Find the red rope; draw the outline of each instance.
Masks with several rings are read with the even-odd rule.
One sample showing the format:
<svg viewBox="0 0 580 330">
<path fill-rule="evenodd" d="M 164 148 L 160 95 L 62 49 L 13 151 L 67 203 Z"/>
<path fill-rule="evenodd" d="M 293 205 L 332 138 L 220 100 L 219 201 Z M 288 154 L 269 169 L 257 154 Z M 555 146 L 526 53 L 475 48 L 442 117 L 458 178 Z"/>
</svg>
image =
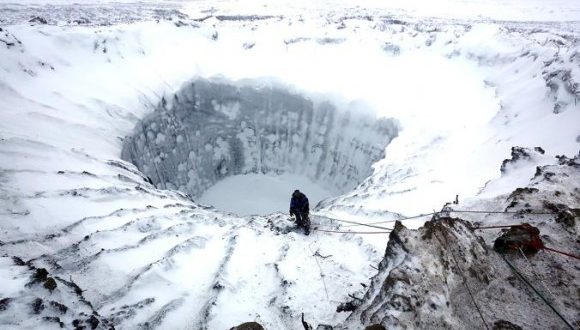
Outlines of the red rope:
<svg viewBox="0 0 580 330">
<path fill-rule="evenodd" d="M 530 242 L 529 244 L 533 246 L 536 249 L 543 249 L 547 250 L 580 260 L 580 256 L 549 248 L 543 245 L 538 235 L 537 243 L 539 244 L 532 244 L 536 242 L 534 241 Z M 489 229 L 498 228 L 519 227 L 524 227 L 533 228 L 528 224 L 518 224 L 516 225 L 504 225 L 498 226 L 478 227 L 474 228 L 474 230 L 479 229 Z"/>
<path fill-rule="evenodd" d="M 554 252 L 571 257 L 576 259 L 580 259 L 580 256 L 574 255 L 564 252 L 560 251 L 550 248 L 544 246 L 544 249 L 547 250 Z"/>
</svg>

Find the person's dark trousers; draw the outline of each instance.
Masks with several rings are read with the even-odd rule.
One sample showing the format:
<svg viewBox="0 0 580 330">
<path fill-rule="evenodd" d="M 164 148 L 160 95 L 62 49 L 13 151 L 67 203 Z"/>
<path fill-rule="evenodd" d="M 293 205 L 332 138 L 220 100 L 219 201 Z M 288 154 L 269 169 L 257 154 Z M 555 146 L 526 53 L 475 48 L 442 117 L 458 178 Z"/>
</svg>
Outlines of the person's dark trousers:
<svg viewBox="0 0 580 330">
<path fill-rule="evenodd" d="M 310 231 L 310 227 L 309 218 L 307 213 L 300 212 L 296 212 L 296 222 L 298 226 L 304 228 L 306 236 L 307 235 L 308 235 Z"/>
</svg>

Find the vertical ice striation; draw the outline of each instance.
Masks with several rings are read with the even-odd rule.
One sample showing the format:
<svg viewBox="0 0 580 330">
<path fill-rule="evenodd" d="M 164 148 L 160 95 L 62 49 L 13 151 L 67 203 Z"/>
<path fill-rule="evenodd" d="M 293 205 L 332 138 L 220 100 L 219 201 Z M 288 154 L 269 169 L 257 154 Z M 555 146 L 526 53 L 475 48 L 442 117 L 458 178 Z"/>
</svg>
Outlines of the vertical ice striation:
<svg viewBox="0 0 580 330">
<path fill-rule="evenodd" d="M 133 163 L 160 188 L 175 189 L 197 196 L 220 180 L 231 175 L 254 173 L 291 173 L 304 175 L 328 190 L 342 193 L 352 189 L 371 173 L 373 163 L 384 157 L 385 146 L 397 135 L 397 126 L 392 119 L 378 119 L 373 115 L 346 109 L 340 109 L 329 102 L 315 103 L 307 98 L 278 88 L 241 86 L 204 80 L 196 80 L 185 86 L 169 100 L 163 99 L 153 113 L 138 123 L 133 136 L 126 139 L 123 147 L 122 158 Z"/>
</svg>

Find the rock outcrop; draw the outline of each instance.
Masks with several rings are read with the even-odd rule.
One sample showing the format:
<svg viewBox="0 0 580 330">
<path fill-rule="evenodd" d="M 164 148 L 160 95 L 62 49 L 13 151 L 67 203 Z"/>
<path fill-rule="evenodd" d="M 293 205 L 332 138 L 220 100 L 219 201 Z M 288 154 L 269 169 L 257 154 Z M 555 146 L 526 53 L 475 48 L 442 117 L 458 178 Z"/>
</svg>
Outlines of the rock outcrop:
<svg viewBox="0 0 580 330">
<path fill-rule="evenodd" d="M 526 278 L 571 325 L 580 320 L 577 290 L 579 282 L 577 268 L 569 256 L 544 251 L 525 257 L 523 252 L 514 251 L 503 256 L 490 249 L 494 241 L 502 232 L 503 228 L 476 230 L 481 226 L 529 223 L 540 229 L 540 236 L 544 244 L 566 252 L 578 251 L 578 210 L 580 206 L 579 156 L 573 159 L 560 157 L 557 164 L 542 166 L 527 186 L 515 189 L 502 200 L 497 198 L 487 201 L 479 200 L 477 205 L 465 205 L 458 208 L 495 208 L 501 210 L 489 214 L 454 212 L 452 208 L 447 208 L 445 213 L 462 218 L 449 217 L 435 218 L 416 230 L 409 229 L 397 222 L 391 234 L 384 258 L 363 299 L 353 305 L 354 311 L 345 322 L 334 329 L 360 328 L 373 324 L 380 324 L 389 329 L 554 329 L 567 328 L 566 323 L 511 269 L 510 263 Z M 530 149 L 517 148 L 514 158 L 526 158 Z M 510 180 L 503 177 L 497 180 Z"/>
</svg>

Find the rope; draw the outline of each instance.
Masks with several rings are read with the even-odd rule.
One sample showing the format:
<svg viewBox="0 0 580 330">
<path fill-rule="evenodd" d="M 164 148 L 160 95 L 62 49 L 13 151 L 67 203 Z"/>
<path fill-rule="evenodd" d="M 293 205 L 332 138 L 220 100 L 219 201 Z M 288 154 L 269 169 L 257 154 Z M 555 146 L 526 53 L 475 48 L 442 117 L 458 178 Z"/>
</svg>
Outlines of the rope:
<svg viewBox="0 0 580 330">
<path fill-rule="evenodd" d="M 543 287 L 549 294 L 552 301 L 555 301 L 554 295 L 545 283 L 544 284 L 543 278 L 534 271 L 532 262 L 529 260 L 521 248 L 522 247 L 518 247 L 518 249 L 523 258 L 527 261 L 528 264 L 527 267 L 534 276 L 540 283 Z"/>
<path fill-rule="evenodd" d="M 460 274 L 463 279 L 463 283 L 467 289 L 472 301 L 475 306 L 480 317 L 485 327 L 485 329 L 489 330 L 489 326 L 488 325 L 484 318 L 480 308 L 477 303 L 469 286 L 467 282 L 467 280 L 462 270 L 459 265 L 452 248 L 449 245 L 447 238 L 445 234 L 442 235 L 445 240 L 446 245 L 444 246 L 449 246 L 449 250 L 451 253 L 455 264 Z"/>
<path fill-rule="evenodd" d="M 558 212 L 531 212 L 523 213 L 520 211 L 496 211 L 474 210 L 455 210 L 449 209 L 449 210 L 434 212 L 407 217 L 391 220 L 372 222 L 364 224 L 357 222 L 338 219 L 323 215 L 318 214 L 318 216 L 327 218 L 335 221 L 347 223 L 351 224 L 342 227 L 350 227 L 362 225 L 381 229 L 387 229 L 383 227 L 373 226 L 379 224 L 392 223 L 398 221 L 404 221 L 418 218 L 440 214 L 449 213 L 467 213 L 490 214 L 509 214 L 544 215 L 551 215 L 558 214 Z M 480 227 L 474 229 L 486 228 L 488 227 Z"/>
<path fill-rule="evenodd" d="M 382 231 L 370 232 L 350 231 L 342 231 L 328 230 L 324 230 L 315 228 L 312 230 L 323 232 L 332 233 L 351 234 L 387 234 L 391 232 L 389 231 Z"/>
<path fill-rule="evenodd" d="M 554 252 L 570 257 L 580 260 L 580 256 L 575 255 L 560 251 L 544 246 L 543 248 L 546 250 Z"/>
<path fill-rule="evenodd" d="M 313 252 L 311 246 L 314 242 L 312 242 L 312 243 L 308 245 L 310 252 L 311 250 L 312 255 L 315 259 L 316 262 L 319 269 L 320 278 L 321 278 L 325 292 L 327 300 L 331 300 L 329 298 L 327 287 L 324 278 L 325 277 L 322 271 L 320 264 L 316 255 L 317 254 Z M 316 239 L 315 243 L 317 241 Z"/>
<path fill-rule="evenodd" d="M 558 212 L 532 212 L 510 211 L 495 211 L 473 210 L 449 210 L 447 211 L 443 211 L 445 212 L 466 213 L 473 213 L 494 214 L 520 214 L 525 215 L 529 214 L 534 215 L 549 215 L 558 214 Z M 443 213 L 443 212 L 439 212 L 439 213 Z"/>
<path fill-rule="evenodd" d="M 404 221 L 419 218 L 433 215 L 441 212 L 433 212 L 431 213 L 423 214 L 415 216 L 408 217 L 391 220 L 375 222 L 368 223 L 371 224 L 377 224 L 392 223 L 398 221 Z M 343 227 L 347 227 L 356 226 L 358 225 L 347 225 Z"/>
<path fill-rule="evenodd" d="M 323 217 L 340 222 L 342 222 L 352 224 L 374 228 L 385 230 L 392 230 L 392 228 L 383 227 L 379 226 L 375 226 L 370 224 L 366 224 L 358 222 L 345 220 L 338 219 L 332 218 L 325 216 L 319 215 L 317 216 Z"/>
<path fill-rule="evenodd" d="M 517 274 L 520 280 L 526 284 L 543 300 L 545 304 L 549 306 L 554 312 L 570 329 L 575 330 L 573 326 L 559 313 L 537 289 L 520 273 L 512 263 L 511 264 L 503 254 L 502 256 L 503 260 L 507 263 L 510 268 Z"/>
</svg>

